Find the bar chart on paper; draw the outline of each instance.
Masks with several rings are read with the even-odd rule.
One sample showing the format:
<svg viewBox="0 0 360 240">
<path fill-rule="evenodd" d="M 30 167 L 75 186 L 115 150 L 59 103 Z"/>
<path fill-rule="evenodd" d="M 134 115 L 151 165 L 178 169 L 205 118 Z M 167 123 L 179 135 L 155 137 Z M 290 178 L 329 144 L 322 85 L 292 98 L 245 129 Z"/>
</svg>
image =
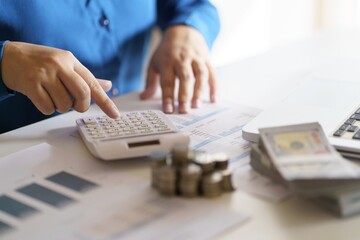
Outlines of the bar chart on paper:
<svg viewBox="0 0 360 240">
<path fill-rule="evenodd" d="M 21 194 L 19 197 L 13 196 L 9 196 L 8 194 L 14 195 L 11 190 L 6 194 L 0 195 L 0 212 L 4 215 L 16 219 L 20 222 L 24 220 L 29 221 L 37 215 L 44 213 L 44 209 L 40 210 L 41 209 L 33 206 L 34 205 L 41 205 L 43 204 L 56 209 L 61 209 L 73 204 L 77 204 L 75 199 L 41 184 L 33 182 L 13 190 L 13 192 Z M 75 175 L 64 171 L 49 176 L 42 181 L 49 181 L 74 191 L 81 192 L 89 190 L 98 187 L 98 185 L 81 177 Z M 15 227 L 0 220 L 0 234 L 16 229 Z"/>
<path fill-rule="evenodd" d="M 229 228 L 244 222 L 248 217 L 224 205 L 204 199 L 193 199 L 189 201 L 178 198 L 163 198 L 150 187 L 150 181 L 142 175 L 129 174 L 125 164 L 108 164 L 83 154 L 70 153 L 65 150 L 53 147 L 44 143 L 7 156 L 0 159 L 0 175 L 4 178 L 0 183 L 0 238 L 13 239 L 27 239 L 30 235 L 34 240 L 49 239 L 55 236 L 59 239 L 87 239 L 91 240 L 134 239 L 159 239 L 165 237 L 171 239 L 179 238 L 184 239 L 207 239 L 217 235 Z"/>
</svg>

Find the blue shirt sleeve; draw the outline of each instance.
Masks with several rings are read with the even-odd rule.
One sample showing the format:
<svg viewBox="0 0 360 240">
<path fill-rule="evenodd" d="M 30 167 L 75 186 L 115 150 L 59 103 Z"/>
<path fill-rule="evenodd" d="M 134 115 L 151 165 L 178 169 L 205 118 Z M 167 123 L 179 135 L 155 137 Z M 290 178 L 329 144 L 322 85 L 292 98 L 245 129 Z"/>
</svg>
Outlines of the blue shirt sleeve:
<svg viewBox="0 0 360 240">
<path fill-rule="evenodd" d="M 182 24 L 190 26 L 198 30 L 204 37 L 209 47 L 212 47 L 214 41 L 219 32 L 220 28 L 220 23 L 218 13 L 215 7 L 211 4 L 209 0 L 157 0 L 157 10 L 158 14 L 157 23 L 162 30 L 163 30 L 172 25 L 178 24 Z"/>
<path fill-rule="evenodd" d="M 14 92 L 10 91 L 9 90 L 4 84 L 2 79 L 1 64 L 3 53 L 3 49 L 5 45 L 8 41 L 0 41 L 0 101 L 5 99 L 9 97 L 10 96 L 14 95 Z"/>
</svg>

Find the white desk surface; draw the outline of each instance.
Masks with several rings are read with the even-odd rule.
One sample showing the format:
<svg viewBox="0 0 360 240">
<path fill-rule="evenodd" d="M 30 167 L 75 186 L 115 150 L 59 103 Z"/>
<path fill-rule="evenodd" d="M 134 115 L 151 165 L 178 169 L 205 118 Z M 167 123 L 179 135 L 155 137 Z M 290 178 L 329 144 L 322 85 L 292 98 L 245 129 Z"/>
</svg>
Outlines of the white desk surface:
<svg viewBox="0 0 360 240">
<path fill-rule="evenodd" d="M 262 109 L 283 98 L 301 82 L 308 73 L 315 73 L 319 75 L 346 79 L 360 82 L 360 30 L 349 29 L 351 30 L 333 30 L 319 34 L 308 40 L 287 46 L 278 48 L 259 56 L 248 59 L 217 69 L 220 97 L 246 105 L 257 107 Z M 237 191 L 234 195 L 232 203 L 233 207 L 250 216 L 251 220 L 237 228 L 231 230 L 221 238 L 226 239 L 297 239 L 301 240 L 310 239 L 358 239 L 358 228 L 360 224 L 360 216 L 344 219 L 338 219 L 326 211 L 304 200 L 293 198 L 281 203 L 273 203 L 253 196 L 245 192 Z M 46 142 L 54 146 L 60 146 L 73 151 L 86 151 L 85 147 L 76 139 L 69 137 L 69 133 L 74 131 L 74 120 L 84 115 L 72 112 L 0 135 L 0 157 L 40 143 Z M 139 101 L 136 94 L 120 97 L 115 100 L 121 110 L 145 109 L 147 104 Z M 86 115 L 99 114 L 99 109 L 93 105 Z"/>
</svg>

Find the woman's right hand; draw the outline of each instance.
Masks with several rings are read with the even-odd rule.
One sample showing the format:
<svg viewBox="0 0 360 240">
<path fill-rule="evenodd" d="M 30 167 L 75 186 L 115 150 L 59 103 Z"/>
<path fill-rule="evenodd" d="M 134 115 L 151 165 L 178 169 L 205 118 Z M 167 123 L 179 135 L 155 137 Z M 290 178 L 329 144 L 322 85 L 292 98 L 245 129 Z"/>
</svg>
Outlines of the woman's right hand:
<svg viewBox="0 0 360 240">
<path fill-rule="evenodd" d="M 77 60 L 71 52 L 49 47 L 19 42 L 7 42 L 4 47 L 1 64 L 2 76 L 5 86 L 10 89 L 26 95 L 41 112 L 48 115 L 56 111 L 61 112 L 65 112 L 72 108 L 79 112 L 85 112 L 89 107 L 92 99 L 109 117 L 116 118 L 120 116 L 118 109 L 111 99 L 104 93 L 111 88 L 111 81 L 96 79 L 92 73 Z"/>
</svg>

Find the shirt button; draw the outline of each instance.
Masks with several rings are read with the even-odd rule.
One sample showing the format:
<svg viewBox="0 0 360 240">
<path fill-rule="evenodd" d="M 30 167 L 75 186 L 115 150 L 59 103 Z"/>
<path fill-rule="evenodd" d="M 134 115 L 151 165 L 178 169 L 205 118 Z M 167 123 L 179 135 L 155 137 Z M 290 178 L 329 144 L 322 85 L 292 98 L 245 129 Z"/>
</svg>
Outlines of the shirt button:
<svg viewBox="0 0 360 240">
<path fill-rule="evenodd" d="M 102 16 L 99 21 L 100 25 L 104 27 L 107 27 L 109 25 L 110 21 L 104 16 Z"/>
<path fill-rule="evenodd" d="M 115 89 L 112 89 L 112 94 L 113 96 L 117 96 L 119 94 L 119 90 L 117 88 L 113 88 Z"/>
</svg>

